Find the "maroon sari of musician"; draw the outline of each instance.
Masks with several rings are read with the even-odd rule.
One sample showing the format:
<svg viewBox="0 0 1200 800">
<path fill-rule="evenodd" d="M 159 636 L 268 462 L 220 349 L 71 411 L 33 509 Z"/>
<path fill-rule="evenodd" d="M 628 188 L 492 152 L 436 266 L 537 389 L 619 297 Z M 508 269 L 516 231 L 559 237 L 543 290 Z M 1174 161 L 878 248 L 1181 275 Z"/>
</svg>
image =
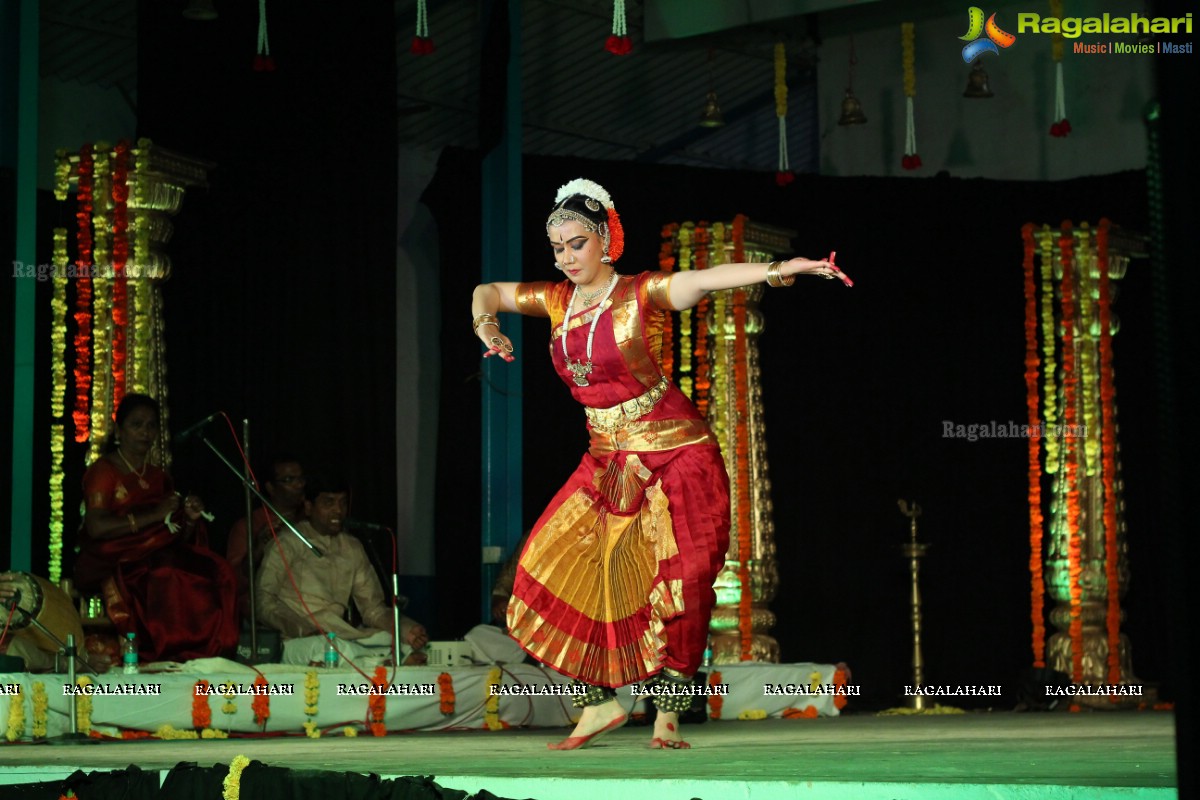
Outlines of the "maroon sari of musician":
<svg viewBox="0 0 1200 800">
<path fill-rule="evenodd" d="M 181 509 L 170 517 L 178 532 L 173 532 L 164 519 L 135 528 L 135 520 L 147 516 L 175 493 L 168 473 L 153 464 L 145 464 L 141 473 L 134 471 L 123 472 L 118 462 L 102 456 L 87 471 L 83 479 L 87 513 L 99 512 L 130 521 L 128 533 L 113 537 L 94 536 L 84 524 L 75 569 L 75 581 L 81 591 L 101 593 L 108 614 L 121 636 L 133 631 L 137 636 L 140 658 L 145 661 L 184 660 L 230 654 L 236 646 L 238 635 L 235 618 L 236 579 L 227 562 L 207 548 L 207 534 L 202 521 L 191 524 Z"/>
</svg>

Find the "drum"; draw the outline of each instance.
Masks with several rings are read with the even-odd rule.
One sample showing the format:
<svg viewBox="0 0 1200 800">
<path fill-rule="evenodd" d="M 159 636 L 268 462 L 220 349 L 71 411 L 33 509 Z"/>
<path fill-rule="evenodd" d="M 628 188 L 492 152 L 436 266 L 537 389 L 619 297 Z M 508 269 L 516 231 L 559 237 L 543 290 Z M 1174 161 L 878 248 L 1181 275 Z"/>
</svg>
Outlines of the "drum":
<svg viewBox="0 0 1200 800">
<path fill-rule="evenodd" d="M 56 653 L 61 646 L 34 624 L 35 620 L 65 644 L 67 635 L 73 633 L 77 648 L 83 648 L 84 638 L 81 619 L 69 596 L 58 587 L 41 577 L 23 572 L 0 573 L 0 582 L 20 590 L 20 595 L 11 622 L 10 629 L 16 637 L 27 639 L 39 649 L 49 653 Z"/>
</svg>

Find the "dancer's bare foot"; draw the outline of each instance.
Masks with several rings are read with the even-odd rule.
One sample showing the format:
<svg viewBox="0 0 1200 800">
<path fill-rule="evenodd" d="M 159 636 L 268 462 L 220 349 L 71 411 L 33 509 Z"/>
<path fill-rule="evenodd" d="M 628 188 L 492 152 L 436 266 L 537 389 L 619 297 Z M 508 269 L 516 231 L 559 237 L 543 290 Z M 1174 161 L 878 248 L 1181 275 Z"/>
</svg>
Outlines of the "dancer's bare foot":
<svg viewBox="0 0 1200 800">
<path fill-rule="evenodd" d="M 655 749 L 690 749 L 691 745 L 683 739 L 680 727 L 678 712 L 665 712 L 660 709 L 657 713 L 654 725 L 654 737 L 651 741 L 650 748 Z"/>
<path fill-rule="evenodd" d="M 575 728 L 570 736 L 558 743 L 548 743 L 548 748 L 554 750 L 571 750 L 586 746 L 603 734 L 620 727 L 627 721 L 628 717 L 623 707 L 616 700 L 585 707 Z"/>
</svg>

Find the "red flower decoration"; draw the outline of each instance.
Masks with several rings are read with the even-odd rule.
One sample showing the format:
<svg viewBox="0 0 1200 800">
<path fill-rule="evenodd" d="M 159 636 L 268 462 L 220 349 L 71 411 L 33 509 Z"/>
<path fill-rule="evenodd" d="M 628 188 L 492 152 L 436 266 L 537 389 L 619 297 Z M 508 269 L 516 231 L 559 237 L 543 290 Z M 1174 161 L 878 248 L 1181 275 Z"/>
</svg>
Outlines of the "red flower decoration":
<svg viewBox="0 0 1200 800">
<path fill-rule="evenodd" d="M 1061 120 L 1050 125 L 1050 135 L 1061 138 L 1067 136 L 1071 131 L 1071 127 L 1069 122 L 1065 117 Z"/>
<path fill-rule="evenodd" d="M 625 236 L 622 224 L 618 214 L 615 209 L 607 209 L 609 236 L 610 240 L 608 254 L 612 261 L 616 262 L 623 253 L 625 244 Z"/>
<path fill-rule="evenodd" d="M 431 54 L 435 51 L 435 46 L 431 37 L 414 36 L 410 49 L 412 54 L 419 56 Z"/>
<path fill-rule="evenodd" d="M 268 55 L 258 54 L 253 61 L 253 70 L 257 72 L 271 72 L 275 71 L 276 67 L 273 57 Z"/>
<path fill-rule="evenodd" d="M 605 50 L 615 55 L 626 55 L 632 52 L 632 42 L 629 36 L 621 36 L 611 35 L 606 39 Z"/>
<path fill-rule="evenodd" d="M 784 187 L 794 182 L 795 178 L 794 172 L 786 171 L 777 171 L 775 177 L 775 181 L 778 187 Z"/>
<path fill-rule="evenodd" d="M 902 157 L 902 167 L 907 170 L 912 170 L 920 168 L 922 166 L 922 162 L 918 154 L 914 154 L 910 155 L 906 155 Z"/>
</svg>

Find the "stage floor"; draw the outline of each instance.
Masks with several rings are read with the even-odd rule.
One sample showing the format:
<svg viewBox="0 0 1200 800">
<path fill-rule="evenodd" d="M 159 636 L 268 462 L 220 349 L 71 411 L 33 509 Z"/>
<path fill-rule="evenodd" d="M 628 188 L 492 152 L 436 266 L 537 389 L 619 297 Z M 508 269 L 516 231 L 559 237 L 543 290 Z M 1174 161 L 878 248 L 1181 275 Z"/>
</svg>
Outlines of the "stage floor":
<svg viewBox="0 0 1200 800">
<path fill-rule="evenodd" d="M 594 747 L 574 752 L 547 752 L 544 743 L 566 734 L 566 729 L 399 734 L 380 739 L 365 737 L 239 739 L 180 742 L 140 741 L 57 746 L 28 744 L 0 745 L 0 784 L 53 780 L 76 769 L 113 769 L 135 764 L 145 770 L 168 770 L 182 761 L 225 765 L 238 753 L 274 766 L 380 774 L 384 777 L 427 774 L 441 785 L 473 792 L 484 788 L 501 797 L 541 800 L 739 798 L 955 798 L 1176 798 L 1174 718 L 1170 712 L 1141 712 L 1039 713 L 972 713 L 948 716 L 880 716 L 855 714 L 819 719 L 710 722 L 687 729 L 690 751 L 651 751 L 649 727 L 628 727 L 608 735 Z"/>
</svg>

